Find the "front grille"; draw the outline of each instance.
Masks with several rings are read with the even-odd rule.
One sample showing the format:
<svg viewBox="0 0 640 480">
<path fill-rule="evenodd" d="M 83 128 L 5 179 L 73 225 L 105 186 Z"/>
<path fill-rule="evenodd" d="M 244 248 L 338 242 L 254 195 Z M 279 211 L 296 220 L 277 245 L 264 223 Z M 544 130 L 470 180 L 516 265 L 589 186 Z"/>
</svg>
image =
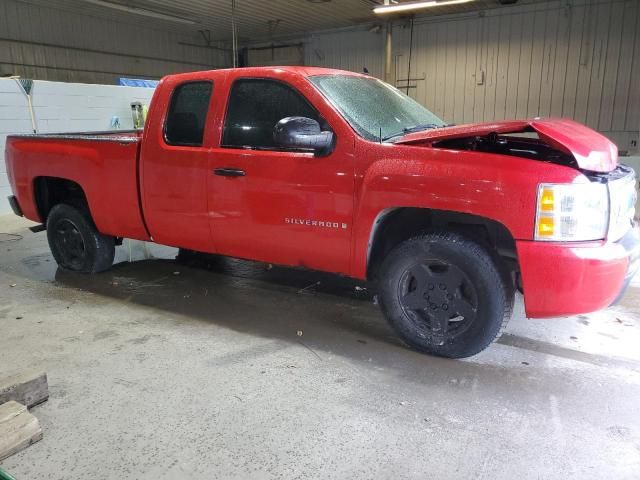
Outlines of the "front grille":
<svg viewBox="0 0 640 480">
<path fill-rule="evenodd" d="M 608 238 L 612 241 L 616 241 L 623 237 L 626 232 L 632 227 L 634 220 L 636 199 L 637 201 L 636 179 L 635 172 L 629 168 L 625 168 L 627 174 L 614 180 L 608 182 L 609 195 L 610 201 L 610 210 L 609 231 Z"/>
</svg>

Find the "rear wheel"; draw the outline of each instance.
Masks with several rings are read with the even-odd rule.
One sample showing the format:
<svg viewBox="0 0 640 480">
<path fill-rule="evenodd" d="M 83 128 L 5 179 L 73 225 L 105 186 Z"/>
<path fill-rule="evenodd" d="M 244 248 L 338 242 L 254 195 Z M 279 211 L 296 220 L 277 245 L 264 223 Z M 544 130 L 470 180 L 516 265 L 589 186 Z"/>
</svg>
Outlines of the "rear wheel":
<svg viewBox="0 0 640 480">
<path fill-rule="evenodd" d="M 85 273 L 95 273 L 106 270 L 112 266 L 115 253 L 115 238 L 98 232 L 89 214 L 82 210 L 66 204 L 58 204 L 51 209 L 47 219 L 47 237 L 51 251 L 56 261 L 61 268 L 68 270 Z"/>
<path fill-rule="evenodd" d="M 386 318 L 402 339 L 411 347 L 422 352 L 453 358 L 468 357 L 481 351 L 498 337 L 511 315 L 514 295 L 512 284 L 508 274 L 494 254 L 481 245 L 458 234 L 445 232 L 426 234 L 408 240 L 397 246 L 384 261 L 380 273 L 380 303 Z"/>
</svg>

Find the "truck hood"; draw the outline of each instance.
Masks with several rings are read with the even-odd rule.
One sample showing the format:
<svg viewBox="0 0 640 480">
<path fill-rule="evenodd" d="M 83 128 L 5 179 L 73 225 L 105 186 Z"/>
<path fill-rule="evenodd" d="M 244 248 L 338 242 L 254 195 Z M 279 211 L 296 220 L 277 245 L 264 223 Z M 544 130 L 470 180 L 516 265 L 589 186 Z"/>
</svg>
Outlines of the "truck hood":
<svg viewBox="0 0 640 480">
<path fill-rule="evenodd" d="M 608 172 L 613 170 L 617 167 L 618 151 L 616 145 L 603 135 L 579 123 L 566 119 L 533 119 L 529 120 L 470 124 L 427 130 L 408 134 L 394 143 L 403 144 L 425 144 L 429 145 L 440 141 L 458 138 L 487 135 L 493 133 L 502 134 L 513 133 L 536 132 L 541 140 L 550 146 L 573 156 L 581 169 L 597 172 Z"/>
</svg>

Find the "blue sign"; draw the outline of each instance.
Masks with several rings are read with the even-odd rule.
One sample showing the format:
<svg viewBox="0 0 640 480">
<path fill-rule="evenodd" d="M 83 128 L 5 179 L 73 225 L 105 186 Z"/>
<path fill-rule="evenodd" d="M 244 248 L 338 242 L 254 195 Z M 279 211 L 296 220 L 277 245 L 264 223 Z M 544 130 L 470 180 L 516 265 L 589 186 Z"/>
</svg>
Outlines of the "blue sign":
<svg viewBox="0 0 640 480">
<path fill-rule="evenodd" d="M 121 78 L 119 80 L 119 85 L 122 86 L 140 87 L 147 88 L 156 88 L 159 82 L 158 80 L 139 79 Z"/>
</svg>

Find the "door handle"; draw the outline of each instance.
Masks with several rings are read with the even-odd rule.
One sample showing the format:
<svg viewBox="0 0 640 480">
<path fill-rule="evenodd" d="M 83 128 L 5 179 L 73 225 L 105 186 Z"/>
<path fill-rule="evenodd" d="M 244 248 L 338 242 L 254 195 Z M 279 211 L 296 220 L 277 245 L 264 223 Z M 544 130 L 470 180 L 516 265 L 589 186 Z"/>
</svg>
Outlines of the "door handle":
<svg viewBox="0 0 640 480">
<path fill-rule="evenodd" d="M 246 175 L 246 172 L 244 170 L 233 168 L 217 168 L 213 170 L 214 174 L 219 176 L 232 177 L 241 177 Z"/>
</svg>

